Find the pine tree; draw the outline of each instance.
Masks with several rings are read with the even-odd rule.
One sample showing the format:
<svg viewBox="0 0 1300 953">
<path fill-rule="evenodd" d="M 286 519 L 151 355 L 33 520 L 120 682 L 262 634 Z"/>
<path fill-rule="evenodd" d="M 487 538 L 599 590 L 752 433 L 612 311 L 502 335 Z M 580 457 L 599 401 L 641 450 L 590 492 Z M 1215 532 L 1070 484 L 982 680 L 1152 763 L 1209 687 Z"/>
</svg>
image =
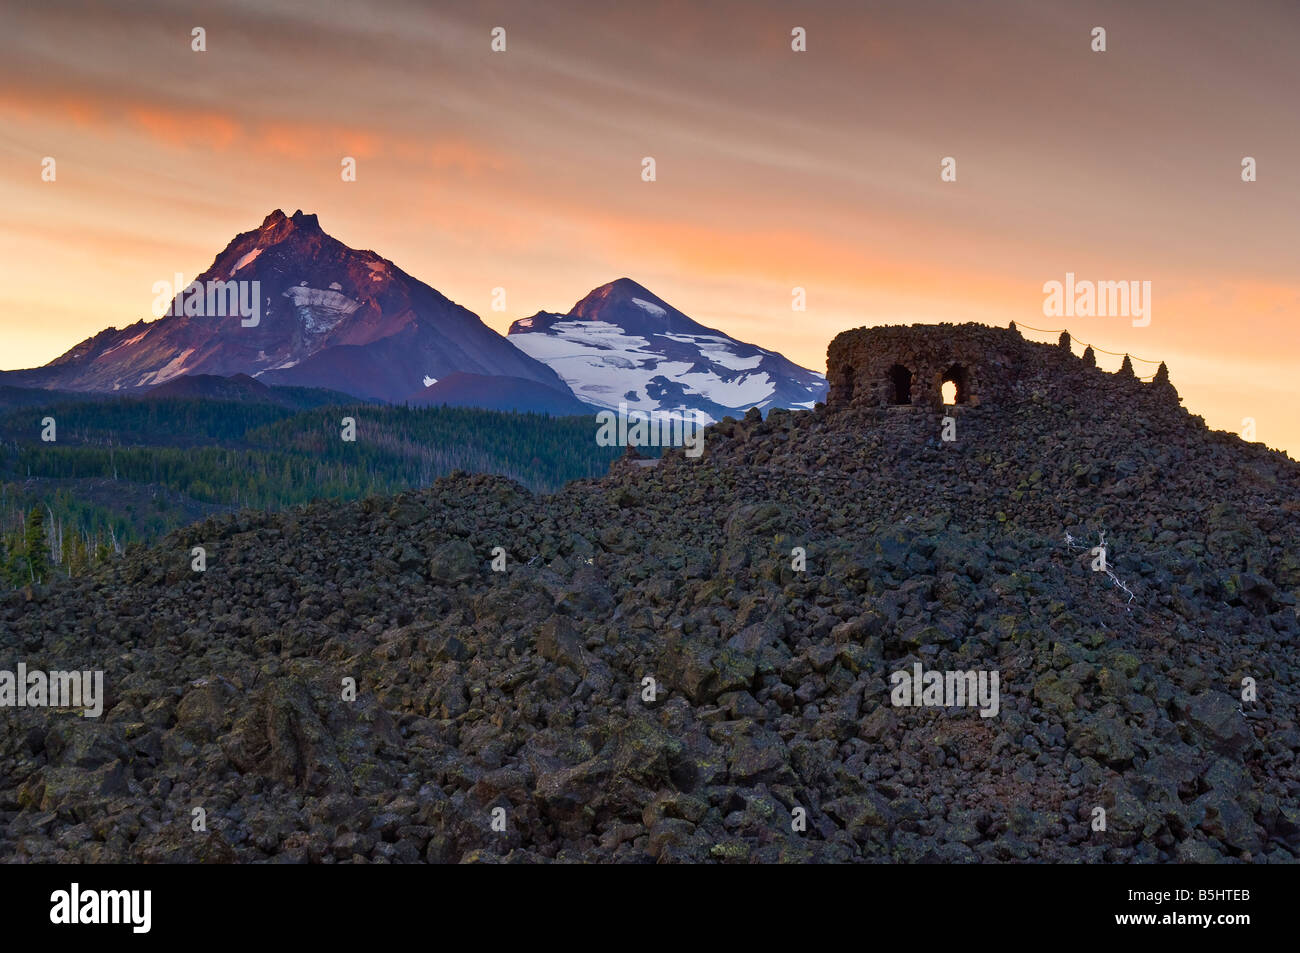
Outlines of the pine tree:
<svg viewBox="0 0 1300 953">
<path fill-rule="evenodd" d="M 50 574 L 49 556 L 44 527 L 44 514 L 41 506 L 35 504 L 29 512 L 27 520 L 24 549 L 27 565 L 28 581 L 43 582 Z"/>
</svg>

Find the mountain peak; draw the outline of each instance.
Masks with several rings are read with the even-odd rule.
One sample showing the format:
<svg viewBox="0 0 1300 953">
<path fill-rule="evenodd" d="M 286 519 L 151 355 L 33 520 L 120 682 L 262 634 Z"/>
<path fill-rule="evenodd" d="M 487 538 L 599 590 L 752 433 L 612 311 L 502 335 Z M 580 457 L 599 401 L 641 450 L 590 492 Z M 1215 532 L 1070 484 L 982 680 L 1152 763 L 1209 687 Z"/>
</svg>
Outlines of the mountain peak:
<svg viewBox="0 0 1300 953">
<path fill-rule="evenodd" d="M 682 321 L 694 324 L 675 308 L 634 280 L 622 277 L 592 290 L 570 310 L 568 317 L 586 320 L 600 320 L 622 325 L 628 322 L 641 326 L 648 324 L 659 326 L 659 330 L 669 330 Z"/>
<path fill-rule="evenodd" d="M 282 209 L 277 208 L 265 217 L 259 229 L 263 232 L 272 231 L 280 238 L 294 231 L 321 232 L 317 215 L 313 213 L 305 213 L 300 209 L 295 211 L 292 216 L 287 216 Z"/>
<path fill-rule="evenodd" d="M 621 277 L 597 287 L 588 293 L 583 300 L 598 297 L 602 299 L 607 299 L 612 297 L 623 298 L 634 296 L 657 298 L 644 286 L 629 277 Z"/>
<path fill-rule="evenodd" d="M 620 277 L 595 290 L 608 290 L 612 293 L 643 294 L 650 294 L 647 288 L 629 277 Z"/>
</svg>

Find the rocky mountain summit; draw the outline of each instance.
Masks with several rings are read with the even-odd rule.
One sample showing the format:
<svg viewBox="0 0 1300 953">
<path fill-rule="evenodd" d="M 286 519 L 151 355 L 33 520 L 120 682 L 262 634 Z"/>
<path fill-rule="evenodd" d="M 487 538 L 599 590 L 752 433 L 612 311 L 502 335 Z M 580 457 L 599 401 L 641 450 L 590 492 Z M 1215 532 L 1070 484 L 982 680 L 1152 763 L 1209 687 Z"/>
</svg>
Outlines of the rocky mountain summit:
<svg viewBox="0 0 1300 953">
<path fill-rule="evenodd" d="M 456 475 L 399 497 L 208 519 L 93 576 L 11 595 L 0 607 L 0 655 L 33 668 L 104 670 L 104 716 L 26 708 L 0 708 L 0 857 L 23 861 L 1292 862 L 1300 855 L 1299 465 L 1282 454 L 1209 429 L 1182 408 L 1166 372 L 1151 383 L 1099 370 L 1063 347 L 1027 343 L 1013 330 L 941 325 L 847 331 L 830 345 L 828 402 L 809 411 L 752 412 L 710 428 L 699 460 L 671 450 L 653 467 L 619 461 L 607 476 L 539 497 L 502 478 Z M 896 706 L 890 675 L 923 670 L 997 672 L 1001 702 L 992 718 L 969 706 Z M 191 570 L 192 547 L 206 548 L 206 572 Z M 954 404 L 940 404 L 944 380 L 954 384 Z"/>
<path fill-rule="evenodd" d="M 267 215 L 258 229 L 238 234 L 191 285 L 169 289 L 176 296 L 164 317 L 98 333 L 44 367 L 3 373 L 2 380 L 12 385 L 96 392 L 133 393 L 189 375 L 254 377 L 262 384 L 333 389 L 358 397 L 399 403 L 454 372 L 528 380 L 572 402 L 572 394 L 552 370 L 519 351 L 472 313 L 372 251 L 354 250 L 323 231 L 316 215 L 297 211 L 290 217 L 278 209 Z"/>
</svg>

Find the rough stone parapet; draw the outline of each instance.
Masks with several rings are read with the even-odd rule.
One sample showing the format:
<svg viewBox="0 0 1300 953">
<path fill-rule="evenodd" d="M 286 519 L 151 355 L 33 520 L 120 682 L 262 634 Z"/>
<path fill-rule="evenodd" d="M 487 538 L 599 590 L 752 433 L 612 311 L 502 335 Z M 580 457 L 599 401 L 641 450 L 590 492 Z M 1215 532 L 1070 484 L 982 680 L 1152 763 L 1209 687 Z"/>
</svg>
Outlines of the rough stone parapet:
<svg viewBox="0 0 1300 953">
<path fill-rule="evenodd" d="M 931 325 L 891 326 L 852 329 L 835 336 L 828 349 L 828 408 L 896 406 L 935 407 L 943 404 L 943 386 L 947 381 L 955 385 L 955 404 L 974 406 L 1014 402 L 1028 384 L 1048 379 L 1060 383 L 1074 377 L 1082 387 L 1105 380 L 1131 385 L 1177 403 L 1179 399 L 1163 365 L 1154 384 L 1139 384 L 1127 354 L 1120 371 L 1112 375 L 1097 368 L 1090 346 L 1081 359 L 1073 356 L 1069 332 L 1063 332 L 1055 346 L 1025 340 L 1014 326 L 1001 328 L 972 323 L 956 325 L 944 323 Z"/>
</svg>

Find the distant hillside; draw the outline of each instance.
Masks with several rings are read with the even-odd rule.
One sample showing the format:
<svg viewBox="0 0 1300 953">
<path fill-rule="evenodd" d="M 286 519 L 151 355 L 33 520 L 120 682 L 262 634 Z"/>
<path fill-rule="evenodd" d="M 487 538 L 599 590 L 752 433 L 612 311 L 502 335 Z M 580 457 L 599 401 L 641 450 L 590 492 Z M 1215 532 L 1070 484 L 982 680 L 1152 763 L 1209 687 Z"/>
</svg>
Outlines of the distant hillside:
<svg viewBox="0 0 1300 953">
<path fill-rule="evenodd" d="M 83 402 L 101 399 L 113 399 L 113 395 L 93 395 L 70 391 L 63 391 L 40 388 L 0 385 L 0 409 L 19 407 L 26 407 L 47 405 L 61 401 L 76 401 Z"/>
<path fill-rule="evenodd" d="M 354 404 L 359 399 L 343 392 L 316 388 L 281 386 L 268 386 L 245 374 L 239 374 L 228 377 L 213 375 L 183 375 L 147 390 L 143 396 L 147 399 L 198 399 L 276 404 L 280 406 L 302 409 L 331 405 Z"/>
<path fill-rule="evenodd" d="M 598 409 L 571 396 L 560 393 L 536 382 L 514 377 L 488 376 L 456 372 L 415 393 L 408 401 L 413 406 L 431 406 L 474 407 L 491 410 L 542 413 L 558 416 L 573 415 L 594 415 Z"/>
</svg>

